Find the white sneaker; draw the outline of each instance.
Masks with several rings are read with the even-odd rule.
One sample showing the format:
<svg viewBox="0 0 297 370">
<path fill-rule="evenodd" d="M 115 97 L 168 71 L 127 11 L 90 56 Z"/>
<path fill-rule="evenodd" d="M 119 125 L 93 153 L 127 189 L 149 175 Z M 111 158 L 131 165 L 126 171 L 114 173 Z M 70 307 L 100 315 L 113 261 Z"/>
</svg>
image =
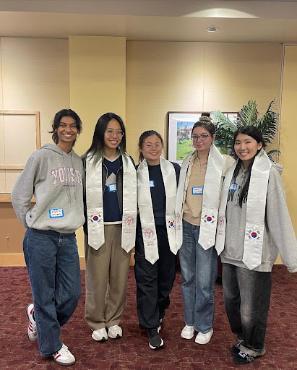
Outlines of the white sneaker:
<svg viewBox="0 0 297 370">
<path fill-rule="evenodd" d="M 194 334 L 194 326 L 190 326 L 186 325 L 185 326 L 182 330 L 181 333 L 181 337 L 185 339 L 188 339 L 189 340 L 193 338 Z"/>
<path fill-rule="evenodd" d="M 212 329 L 206 333 L 203 333 L 199 332 L 196 337 L 195 339 L 195 343 L 201 344 L 203 345 L 209 343 L 210 340 L 213 334 L 213 329 Z"/>
<path fill-rule="evenodd" d="M 34 317 L 34 306 L 32 303 L 28 305 L 27 310 L 27 315 L 29 322 L 28 328 L 27 329 L 27 333 L 29 340 L 33 342 L 34 341 L 37 339 L 37 328 L 36 323 Z"/>
<path fill-rule="evenodd" d="M 71 365 L 75 363 L 75 358 L 73 354 L 71 353 L 66 345 L 62 344 L 62 345 L 61 349 L 54 354 L 52 355 L 55 362 L 59 364 L 60 365 Z"/>
<path fill-rule="evenodd" d="M 108 338 L 108 336 L 105 328 L 101 328 L 101 329 L 94 330 L 92 334 L 92 339 L 96 341 L 102 342 L 107 340 Z"/>
<path fill-rule="evenodd" d="M 122 337 L 122 329 L 121 327 L 117 325 L 114 325 L 108 328 L 108 337 L 109 337 L 114 339 Z"/>
</svg>

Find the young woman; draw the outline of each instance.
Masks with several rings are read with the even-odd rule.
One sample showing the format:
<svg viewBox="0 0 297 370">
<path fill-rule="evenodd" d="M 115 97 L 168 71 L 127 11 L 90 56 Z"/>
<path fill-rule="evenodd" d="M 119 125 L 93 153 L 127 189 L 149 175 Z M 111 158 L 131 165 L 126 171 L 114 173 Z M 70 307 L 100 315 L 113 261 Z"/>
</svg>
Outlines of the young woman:
<svg viewBox="0 0 297 370">
<path fill-rule="evenodd" d="M 137 198 L 136 171 L 133 161 L 126 153 L 126 144 L 125 127 L 121 118 L 113 113 L 106 113 L 99 118 L 95 128 L 92 144 L 85 156 L 86 184 L 86 193 L 85 200 L 87 222 L 86 229 L 86 244 L 85 248 L 86 260 L 86 298 L 85 317 L 89 327 L 93 330 L 92 337 L 95 341 L 104 341 L 110 338 L 118 338 L 122 336 L 122 329 L 119 325 L 125 302 L 127 281 L 131 251 L 135 243 L 137 208 Z"/>
<path fill-rule="evenodd" d="M 142 133 L 139 139 L 140 163 L 137 170 L 138 186 L 138 200 L 139 216 L 137 224 L 137 232 L 135 248 L 135 275 L 137 286 L 137 309 L 140 326 L 147 330 L 150 349 L 160 349 L 164 343 L 159 334 L 159 328 L 170 302 L 169 296 L 174 282 L 176 269 L 175 213 L 175 206 L 177 185 L 179 173 L 179 165 L 172 163 L 161 157 L 163 149 L 163 139 L 158 132 L 151 130 Z"/>
<path fill-rule="evenodd" d="M 28 270 L 32 291 L 33 303 L 28 306 L 27 313 L 29 321 L 28 336 L 31 341 L 38 339 L 39 348 L 42 356 L 52 356 L 56 362 L 62 365 L 72 365 L 75 361 L 74 356 L 62 342 L 60 336 L 60 328 L 69 320 L 77 305 L 80 293 L 80 268 L 76 240 L 74 232 L 84 223 L 83 198 L 83 168 L 81 159 L 71 150 L 81 130 L 81 121 L 78 115 L 70 109 L 64 109 L 56 113 L 52 127 L 52 137 L 55 144 L 47 144 L 32 154 L 16 183 L 12 193 L 12 203 L 17 216 L 26 228 L 26 232 L 23 244 L 25 259 Z M 31 204 L 33 194 L 36 202 Z"/>
<path fill-rule="evenodd" d="M 237 343 L 230 349 L 235 362 L 243 364 L 252 362 L 255 358 L 265 355 L 265 348 L 264 344 L 267 320 L 271 291 L 271 271 L 274 262 L 279 252 L 290 272 L 297 272 L 297 248 L 295 235 L 286 204 L 279 173 L 276 166 L 271 162 L 264 150 L 264 142 L 261 134 L 255 126 L 241 127 L 234 135 L 234 151 L 238 161 L 227 173 L 224 184 L 219 214 L 219 223 L 216 248 L 221 257 L 223 264 L 223 286 L 225 306 L 232 332 L 237 336 Z"/>
<path fill-rule="evenodd" d="M 194 125 L 192 131 L 192 136 L 194 151 L 183 161 L 178 189 L 176 215 L 177 213 L 177 247 L 181 247 L 179 251 L 179 256 L 182 278 L 182 291 L 184 303 L 184 312 L 185 326 L 181 332 L 181 337 L 185 339 L 192 339 L 197 331 L 195 342 L 199 344 L 208 344 L 213 334 L 214 304 L 214 287 L 217 269 L 217 254 L 214 247 L 220 194 L 223 175 L 228 162 L 227 158 L 222 156 L 214 145 L 215 126 L 211 121 L 209 114 L 205 113 Z"/>
</svg>

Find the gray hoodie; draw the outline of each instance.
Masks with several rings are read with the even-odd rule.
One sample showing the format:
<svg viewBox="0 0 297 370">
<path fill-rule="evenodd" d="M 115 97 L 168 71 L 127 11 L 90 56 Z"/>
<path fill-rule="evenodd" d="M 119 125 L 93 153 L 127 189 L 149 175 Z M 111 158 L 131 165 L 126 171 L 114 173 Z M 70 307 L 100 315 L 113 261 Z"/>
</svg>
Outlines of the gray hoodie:
<svg viewBox="0 0 297 370">
<path fill-rule="evenodd" d="M 52 230 L 63 233 L 72 233 L 84 223 L 83 194 L 83 184 L 82 177 L 84 173 L 81 158 L 72 151 L 67 154 L 54 144 L 48 144 L 33 153 L 28 160 L 24 169 L 17 181 L 12 192 L 12 204 L 18 219 L 22 222 L 24 226 L 41 230 Z M 34 194 L 35 204 L 30 202 Z"/>
<path fill-rule="evenodd" d="M 265 228 L 263 240 L 262 259 L 261 265 L 254 269 L 255 271 L 266 272 L 270 272 L 279 252 L 283 262 L 290 272 L 297 272 L 297 246 L 295 234 L 291 221 L 287 207 L 279 170 L 276 165 L 272 165 L 270 172 L 267 190 L 265 221 Z M 243 268 L 247 268 L 242 261 L 244 249 L 244 235 L 246 223 L 246 203 L 243 203 L 241 208 L 238 202 L 238 197 L 240 189 L 246 178 L 246 172 L 241 169 L 236 180 L 238 187 L 232 198 L 228 200 L 226 212 L 226 232 L 225 247 L 221 255 L 222 262 L 235 265 Z"/>
</svg>

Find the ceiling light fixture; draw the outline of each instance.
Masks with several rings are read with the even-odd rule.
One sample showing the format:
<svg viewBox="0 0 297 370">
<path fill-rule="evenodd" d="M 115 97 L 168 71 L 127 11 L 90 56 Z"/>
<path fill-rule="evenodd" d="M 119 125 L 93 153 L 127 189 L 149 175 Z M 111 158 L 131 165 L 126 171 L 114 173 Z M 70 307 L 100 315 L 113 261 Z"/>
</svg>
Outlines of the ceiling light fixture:
<svg viewBox="0 0 297 370">
<path fill-rule="evenodd" d="M 214 26 L 210 26 L 207 28 L 207 32 L 216 32 L 217 30 L 218 29 Z"/>
</svg>

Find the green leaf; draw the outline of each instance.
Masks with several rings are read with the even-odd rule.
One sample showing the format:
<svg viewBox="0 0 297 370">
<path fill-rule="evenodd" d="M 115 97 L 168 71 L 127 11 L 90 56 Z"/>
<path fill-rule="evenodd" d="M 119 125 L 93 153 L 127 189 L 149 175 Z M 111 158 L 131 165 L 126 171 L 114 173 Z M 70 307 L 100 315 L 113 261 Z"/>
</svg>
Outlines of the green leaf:
<svg viewBox="0 0 297 370">
<path fill-rule="evenodd" d="M 232 150 L 234 132 L 239 128 L 243 126 L 257 126 L 262 133 L 265 143 L 268 144 L 272 142 L 277 134 L 279 117 L 278 113 L 277 113 L 272 110 L 274 102 L 273 99 L 269 104 L 266 111 L 262 117 L 258 117 L 257 104 L 255 100 L 249 100 L 240 110 L 237 121 L 233 122 L 225 115 L 221 112 L 217 111 L 212 114 L 212 118 L 217 125 L 216 136 L 216 143 L 222 152 L 226 153 Z M 279 151 L 275 149 L 269 152 L 271 156 L 279 154 Z"/>
<path fill-rule="evenodd" d="M 257 105 L 255 100 L 249 100 L 247 104 L 242 107 L 239 113 L 238 127 L 244 126 L 257 125 L 257 120 L 258 114 Z"/>
<path fill-rule="evenodd" d="M 236 123 L 232 122 L 224 113 L 217 111 L 212 113 L 212 118 L 217 127 L 216 130 L 215 141 L 216 145 L 220 148 L 223 153 L 228 153 L 231 151 L 233 143 L 233 137 L 235 130 L 236 132 L 237 127 Z"/>
<path fill-rule="evenodd" d="M 271 101 L 266 112 L 258 121 L 257 125 L 260 130 L 262 133 L 264 140 L 266 144 L 271 143 L 274 139 L 277 133 L 278 125 L 278 114 L 273 111 L 272 112 L 272 107 L 273 101 Z"/>
</svg>

